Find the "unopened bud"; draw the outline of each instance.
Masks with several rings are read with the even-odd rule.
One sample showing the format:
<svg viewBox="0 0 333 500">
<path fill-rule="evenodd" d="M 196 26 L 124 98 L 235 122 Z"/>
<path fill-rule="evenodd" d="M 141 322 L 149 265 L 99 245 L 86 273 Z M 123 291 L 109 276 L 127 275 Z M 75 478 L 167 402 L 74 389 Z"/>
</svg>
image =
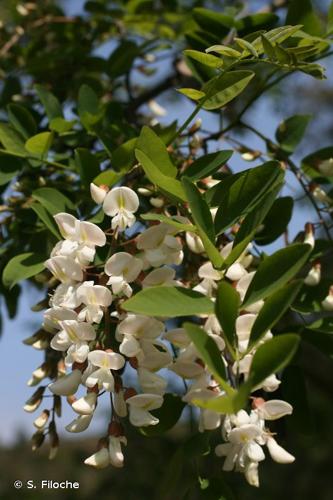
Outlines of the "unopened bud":
<svg viewBox="0 0 333 500">
<path fill-rule="evenodd" d="M 38 430 L 42 430 L 45 426 L 49 418 L 50 413 L 49 410 L 45 409 L 41 414 L 41 415 L 34 420 L 33 424 Z"/>
<path fill-rule="evenodd" d="M 24 406 L 24 410 L 27 412 L 34 412 L 40 405 L 42 401 L 43 395 L 46 387 L 44 386 L 40 386 L 26 402 Z"/>
</svg>

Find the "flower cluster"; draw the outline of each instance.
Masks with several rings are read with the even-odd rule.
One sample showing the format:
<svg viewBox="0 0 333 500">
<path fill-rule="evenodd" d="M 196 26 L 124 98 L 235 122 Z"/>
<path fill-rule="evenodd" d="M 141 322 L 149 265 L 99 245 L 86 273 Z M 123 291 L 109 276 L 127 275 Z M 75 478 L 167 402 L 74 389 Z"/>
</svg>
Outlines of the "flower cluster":
<svg viewBox="0 0 333 500">
<path fill-rule="evenodd" d="M 51 438 L 51 458 L 55 456 L 58 440 L 55 425 L 55 415 L 60 413 L 60 399 L 65 395 L 77 417 L 65 427 L 68 432 L 77 433 L 86 430 L 92 421 L 100 397 L 106 391 L 111 397 L 111 415 L 107 433 L 99 442 L 97 451 L 85 460 L 85 464 L 98 468 L 109 466 L 122 467 L 124 462 L 122 447 L 126 444 L 126 421 L 137 427 L 155 426 L 160 422 L 155 412 L 163 406 L 169 379 L 177 380 L 181 378 L 186 389 L 181 396 L 184 403 L 195 406 L 197 400 L 206 401 L 225 395 L 224 389 L 205 363 L 182 324 L 172 319 L 127 312 L 122 306 L 125 301 L 139 291 L 154 287 L 178 287 L 191 288 L 215 301 L 218 284 L 222 279 L 227 279 L 243 299 L 255 273 L 250 244 L 243 252 L 225 271 L 215 269 L 210 261 L 204 262 L 205 248 L 198 234 L 163 222 L 145 226 L 135 223 L 140 202 L 137 194 L 129 187 L 115 187 L 109 191 L 107 187 L 91 184 L 91 194 L 93 199 L 111 219 L 111 228 L 102 229 L 92 222 L 82 221 L 67 213 L 56 214 L 55 220 L 63 239 L 56 244 L 44 266 L 51 272 L 49 307 L 45 312 L 42 331 L 26 342 L 39 349 L 47 349 L 46 362 L 34 372 L 28 385 L 36 385 L 48 376 L 53 380 L 47 387 L 55 397 L 52 410 L 45 409 L 35 422 L 34 448 L 41 446 L 47 430 Z M 224 469 L 242 471 L 250 484 L 258 486 L 258 465 L 265 457 L 262 447 L 266 445 L 272 457 L 279 462 L 291 462 L 294 458 L 279 446 L 265 425 L 265 420 L 274 420 L 292 412 L 292 408 L 287 402 L 254 397 L 252 413 L 242 410 L 232 416 L 201 407 L 198 424 L 199 432 L 221 428 L 224 442 L 215 449 L 218 456 L 225 456 Z M 242 310 L 236 322 L 238 359 L 231 362 L 223 331 L 215 314 L 202 315 L 198 318 L 207 336 L 213 340 L 230 375 L 230 380 L 247 380 L 254 355 L 259 346 L 271 338 L 272 334 L 269 330 L 254 347 L 249 347 L 250 331 L 265 301 L 260 300 Z M 34 411 L 41 405 L 46 385 L 39 388 L 25 405 L 26 411 Z M 275 373 L 252 390 L 275 391 L 281 383 Z M 200 265 L 189 271 L 181 266 L 185 254 Z M 221 257 L 226 260 L 232 249 L 232 242 L 224 241 L 220 248 Z M 319 271 L 317 266 L 308 273 L 307 281 L 314 280 Z M 191 224 L 187 218 L 178 216 L 179 223 Z M 137 236 L 130 239 L 127 228 Z M 98 249 L 107 251 L 99 255 Z"/>
</svg>

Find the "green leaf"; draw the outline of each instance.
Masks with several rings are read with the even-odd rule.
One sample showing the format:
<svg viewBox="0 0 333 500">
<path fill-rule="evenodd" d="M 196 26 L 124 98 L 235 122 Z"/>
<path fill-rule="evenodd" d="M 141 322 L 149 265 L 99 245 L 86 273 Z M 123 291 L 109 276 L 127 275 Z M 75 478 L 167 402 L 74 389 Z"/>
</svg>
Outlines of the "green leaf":
<svg viewBox="0 0 333 500">
<path fill-rule="evenodd" d="M 245 52 L 245 55 L 243 51 L 242 57 L 243 56 L 250 55 L 250 54 L 256 58 L 258 58 L 259 57 L 257 52 L 255 48 L 251 43 L 246 40 L 235 37 L 234 40 Z"/>
<path fill-rule="evenodd" d="M 134 165 L 135 161 L 135 148 L 137 144 L 137 138 L 135 137 L 123 143 L 117 148 L 112 152 L 112 168 L 118 171 L 126 172 Z"/>
<path fill-rule="evenodd" d="M 248 380 L 239 387 L 238 391 L 234 391 L 229 395 L 225 395 L 210 399 L 201 400 L 199 399 L 193 399 L 192 403 L 199 407 L 204 409 L 208 409 L 215 412 L 225 414 L 234 414 L 245 407 L 251 390 L 251 380 Z"/>
<path fill-rule="evenodd" d="M 0 186 L 5 185 L 21 171 L 22 167 L 21 161 L 19 159 L 1 154 L 0 157 Z"/>
<path fill-rule="evenodd" d="M 240 58 L 241 54 L 239 51 L 228 46 L 222 45 L 214 45 L 208 48 L 207 48 L 205 52 L 207 53 L 214 52 L 219 54 L 222 55 L 233 58 Z"/>
<path fill-rule="evenodd" d="M 84 84 L 79 88 L 78 103 L 78 113 L 81 121 L 84 126 L 88 131 L 92 131 L 94 126 L 100 121 L 102 115 L 101 114 L 99 104 L 99 100 L 97 95 L 92 88 L 85 84 Z"/>
<path fill-rule="evenodd" d="M 304 244 L 294 244 L 282 249 L 267 257 L 260 264 L 248 289 L 243 302 L 243 307 L 245 307 L 267 297 L 284 285 L 295 276 L 297 272 L 301 269 L 308 259 L 310 255 L 311 251 L 310 245 Z"/>
<path fill-rule="evenodd" d="M 100 167 L 99 162 L 94 154 L 91 153 L 88 149 L 82 148 L 78 148 L 75 152 L 75 162 L 79 172 L 83 184 L 88 188 L 90 184 L 100 173 Z"/>
<path fill-rule="evenodd" d="M 8 262 L 3 271 L 2 280 L 4 285 L 9 288 L 13 288 L 17 283 L 21 281 L 29 278 L 41 272 L 44 268 L 45 256 L 35 253 L 29 252 L 18 255 L 14 257 Z"/>
<path fill-rule="evenodd" d="M 57 239 L 61 239 L 61 236 L 58 230 L 55 222 L 53 218 L 49 213 L 44 207 L 42 204 L 38 203 L 33 203 L 30 208 L 36 213 L 38 217 Z"/>
<path fill-rule="evenodd" d="M 268 376 L 279 371 L 289 363 L 297 351 L 300 340 L 299 336 L 295 334 L 284 334 L 277 337 L 272 338 L 260 346 L 255 353 L 252 362 L 249 375 L 253 387 L 260 385 Z"/>
<path fill-rule="evenodd" d="M 185 56 L 189 57 L 200 63 L 206 66 L 214 68 L 221 68 L 223 65 L 223 61 L 221 58 L 195 50 L 184 50 L 184 52 Z"/>
<path fill-rule="evenodd" d="M 280 197 L 274 201 L 272 206 L 262 223 L 262 228 L 255 234 L 255 242 L 260 245 L 268 245 L 274 241 L 285 232 L 291 219 L 293 211 L 293 199 L 290 197 Z"/>
<path fill-rule="evenodd" d="M 295 115 L 280 123 L 277 129 L 276 134 L 276 138 L 280 145 L 282 149 L 288 153 L 292 153 L 301 141 L 303 137 L 309 123 L 313 115 Z"/>
<path fill-rule="evenodd" d="M 221 268 L 223 261 L 221 254 L 215 246 L 215 234 L 213 221 L 211 213 L 207 204 L 197 188 L 185 175 L 182 179 L 182 183 L 186 196 L 188 200 L 192 215 L 194 221 L 201 239 L 205 248 L 206 252 L 214 267 Z"/>
<path fill-rule="evenodd" d="M 13 103 L 8 105 L 8 117 L 9 121 L 14 128 L 20 133 L 22 137 L 26 140 L 30 137 L 36 134 L 37 130 L 37 126 L 35 121 L 32 115 L 24 106 Z"/>
<path fill-rule="evenodd" d="M 180 231 L 187 231 L 195 233 L 197 232 L 197 230 L 195 226 L 191 224 L 185 224 L 180 222 L 175 218 L 161 214 L 151 213 L 146 213 L 139 216 L 144 220 L 151 220 L 163 222 L 170 225 L 174 227 Z"/>
<path fill-rule="evenodd" d="M 138 149 L 136 149 L 135 154 L 138 161 L 142 166 L 149 180 L 154 184 L 161 188 L 161 190 L 167 194 L 169 198 L 173 199 L 177 199 L 182 201 L 186 201 L 186 196 L 183 189 L 181 183 L 177 180 L 171 177 L 164 175 L 159 168 L 150 159 L 147 155 Z"/>
<path fill-rule="evenodd" d="M 209 81 L 202 87 L 202 91 L 206 94 L 204 101 L 203 108 L 207 110 L 213 110 L 218 109 L 224 106 L 240 94 L 246 87 L 255 75 L 252 71 L 231 71 L 233 72 L 228 72 L 214 78 Z"/>
<path fill-rule="evenodd" d="M 201 194 L 195 185 L 191 182 L 192 181 L 185 176 L 182 179 L 182 183 L 188 200 L 192 216 L 197 227 L 201 229 L 206 235 L 210 240 L 213 244 L 215 241 L 215 234 L 212 216 L 207 204 L 203 199 Z"/>
<path fill-rule="evenodd" d="M 196 160 L 186 169 L 185 174 L 190 180 L 194 182 L 212 175 L 223 166 L 224 166 L 231 157 L 234 152 L 231 150 L 224 150 L 226 151 L 221 151 L 210 153 L 206 155 L 202 156 Z"/>
<path fill-rule="evenodd" d="M 197 101 L 205 97 L 205 93 L 196 89 L 188 88 L 181 88 L 176 90 L 178 92 L 193 100 Z"/>
<path fill-rule="evenodd" d="M 229 177 L 216 186 L 211 197 L 211 202 L 213 206 L 218 202 L 219 206 L 215 219 L 215 225 L 216 233 L 220 234 L 237 221 L 257 205 L 267 193 L 267 191 L 272 189 L 280 182 L 283 172 L 278 162 L 274 161 L 270 161 L 260 166 L 242 172 Z"/>
<path fill-rule="evenodd" d="M 280 43 L 290 38 L 302 28 L 302 24 L 298 24 L 293 26 L 288 25 L 275 28 L 265 33 L 265 37 L 269 40 L 269 42 L 273 44 Z M 264 52 L 264 50 L 262 42 L 261 33 L 255 40 L 251 41 L 252 44 L 255 48 L 259 55 Z"/>
<path fill-rule="evenodd" d="M 75 206 L 68 198 L 55 188 L 43 187 L 45 188 L 40 188 L 32 192 L 32 198 L 40 202 L 45 209 L 52 215 L 54 215 L 60 212 L 66 212 L 70 211 L 75 210 Z"/>
<path fill-rule="evenodd" d="M 226 281 L 222 281 L 219 283 L 215 306 L 215 313 L 222 328 L 223 332 L 223 336 L 232 354 L 234 352 L 236 341 L 236 320 L 239 315 L 240 297 L 238 293 L 233 286 Z"/>
<path fill-rule="evenodd" d="M 204 314 L 213 314 L 214 310 L 214 305 L 212 301 L 200 293 L 192 290 L 180 287 L 157 286 L 141 290 L 128 300 L 122 304 L 122 308 L 127 311 L 150 316 L 176 317 L 183 316 L 188 316 Z"/>
<path fill-rule="evenodd" d="M 141 433 L 146 436 L 157 436 L 164 433 L 169 430 L 176 425 L 181 416 L 183 410 L 185 406 L 185 404 L 180 397 L 173 394 L 166 393 L 163 397 L 164 398 L 163 405 L 158 409 L 151 412 L 155 417 L 159 419 L 159 423 L 156 425 L 145 427 L 140 428 Z"/>
<path fill-rule="evenodd" d="M 262 34 L 261 37 L 262 44 L 264 51 L 268 57 L 269 59 L 274 60 L 276 59 L 276 54 L 275 49 L 271 42 L 270 42 L 268 38 L 264 37 L 266 36 Z"/>
<path fill-rule="evenodd" d="M 272 294 L 267 298 L 254 323 L 251 330 L 248 349 L 250 350 L 265 334 L 269 330 L 273 327 L 286 312 L 295 299 L 301 288 L 302 284 L 302 280 L 297 280 L 286 285 Z"/>
<path fill-rule="evenodd" d="M 57 118 L 54 118 L 50 121 L 49 126 L 50 130 L 54 131 L 60 134 L 65 134 L 73 129 L 73 126 L 76 122 L 76 120 L 72 120 L 68 121 L 61 117 L 55 117 Z"/>
<path fill-rule="evenodd" d="M 153 164 L 158 166 L 158 170 L 164 175 L 168 177 L 175 178 L 177 174 L 177 169 L 172 162 L 169 155 L 165 144 L 158 136 L 153 130 L 146 126 L 144 126 L 141 131 L 140 135 L 137 141 L 136 148 L 144 153 L 149 159 Z"/>
<path fill-rule="evenodd" d="M 249 33 L 252 33 L 258 30 L 263 29 L 268 29 L 272 27 L 280 19 L 276 14 L 263 12 L 259 12 L 240 18 L 236 23 L 236 28 L 238 33 L 243 36 Z"/>
<path fill-rule="evenodd" d="M 214 340 L 209 336 L 207 332 L 195 324 L 189 323 L 184 323 L 183 327 L 185 328 L 188 335 L 195 346 L 201 358 L 207 366 L 210 371 L 227 392 L 229 394 L 233 394 L 234 390 L 229 385 L 226 381 L 227 377 L 225 366 L 220 352 Z"/>
<path fill-rule="evenodd" d="M 18 154 L 18 156 L 24 156 L 22 157 L 28 156 L 26 151 L 24 147 L 24 142 L 20 134 L 6 123 L 0 123 L 0 141 L 6 150 L 10 151 L 9 152 Z"/>
<path fill-rule="evenodd" d="M 103 184 L 108 186 L 111 187 L 115 184 L 124 176 L 124 172 L 116 172 L 113 170 L 109 169 L 102 172 L 96 177 L 93 179 L 93 183 L 97 185 L 99 185 Z"/>
<path fill-rule="evenodd" d="M 314 11 L 311 0 L 291 0 L 289 3 L 287 16 L 286 23 L 291 24 L 299 24 L 303 25 L 303 30 L 308 33 L 312 35 L 319 36 L 323 33 L 321 21 Z"/>
<path fill-rule="evenodd" d="M 242 222 L 240 228 L 237 232 L 234 240 L 233 249 L 231 253 L 228 257 L 228 264 L 234 262 L 234 260 L 230 261 L 233 252 L 236 253 L 237 247 L 241 247 L 237 252 L 238 254 L 236 258 L 242 253 L 241 249 L 247 246 L 254 237 L 256 233 L 261 226 L 263 221 L 266 217 L 270 210 L 278 193 L 283 185 L 283 182 L 277 185 L 272 191 L 268 191 L 266 196 L 263 197 L 260 203 L 253 208 L 246 216 Z"/>
<path fill-rule="evenodd" d="M 28 139 L 25 144 L 25 148 L 28 152 L 37 157 L 44 158 L 47 154 L 51 146 L 53 138 L 52 132 L 42 132 Z"/>
<path fill-rule="evenodd" d="M 120 43 L 110 56 L 107 64 L 109 73 L 112 78 L 116 78 L 128 72 L 131 68 L 136 57 L 140 55 L 140 49 L 134 41 L 124 39 Z"/>
<path fill-rule="evenodd" d="M 211 10 L 204 8 L 193 8 L 193 18 L 204 31 L 204 32 L 211 33 L 217 35 L 220 39 L 228 33 L 230 29 L 234 27 L 235 22 L 233 17 Z"/>
<path fill-rule="evenodd" d="M 57 98 L 49 91 L 44 87 L 40 85 L 35 85 L 35 89 L 42 104 L 46 112 L 49 122 L 54 119 L 59 117 L 63 117 L 63 114 L 61 105 Z"/>
</svg>

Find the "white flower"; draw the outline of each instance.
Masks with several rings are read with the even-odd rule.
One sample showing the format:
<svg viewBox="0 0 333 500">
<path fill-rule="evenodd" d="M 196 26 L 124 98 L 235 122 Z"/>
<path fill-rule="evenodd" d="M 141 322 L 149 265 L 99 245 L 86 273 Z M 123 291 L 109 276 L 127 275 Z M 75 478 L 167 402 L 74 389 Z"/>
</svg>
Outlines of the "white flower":
<svg viewBox="0 0 333 500">
<path fill-rule="evenodd" d="M 148 101 L 148 105 L 150 109 L 155 115 L 160 116 L 165 116 L 167 113 L 166 109 L 159 104 L 158 104 L 156 100 L 152 99 Z"/>
<path fill-rule="evenodd" d="M 90 193 L 93 200 L 98 204 L 102 204 L 108 191 L 109 191 L 109 188 L 105 185 L 98 186 L 93 183 L 90 183 Z"/>
<path fill-rule="evenodd" d="M 78 300 L 76 292 L 79 285 L 78 283 L 74 284 L 68 283 L 60 283 L 56 288 L 53 295 L 50 300 L 50 304 L 53 308 L 58 307 L 68 309 L 76 309 L 80 304 L 79 300 Z"/>
<path fill-rule="evenodd" d="M 182 246 L 179 240 L 171 234 L 175 230 L 166 224 L 160 223 L 149 228 L 139 235 L 137 239 L 137 248 L 144 251 L 144 260 L 149 264 L 146 266 L 158 267 L 164 264 L 171 265 L 179 265 L 182 261 L 183 257 Z"/>
<path fill-rule="evenodd" d="M 105 273 L 110 277 L 107 284 L 112 286 L 112 290 L 114 294 L 124 293 L 129 298 L 132 294 L 132 289 L 129 284 L 130 283 L 136 280 L 142 269 L 142 261 L 128 253 L 124 252 L 118 252 L 111 257 L 105 264 Z"/>
<path fill-rule="evenodd" d="M 123 232 L 127 227 L 131 227 L 134 223 L 136 219 L 133 214 L 139 209 L 139 200 L 137 195 L 134 191 L 127 187 L 115 187 L 106 196 L 103 203 L 103 209 L 106 214 L 112 217 L 112 228 Z"/>
<path fill-rule="evenodd" d="M 266 441 L 267 447 L 271 456 L 274 461 L 278 463 L 287 464 L 291 463 L 295 461 L 295 457 L 289 453 L 283 448 L 278 444 L 272 436 L 268 436 Z"/>
<path fill-rule="evenodd" d="M 66 320 L 58 322 L 62 330 L 55 334 L 51 341 L 51 346 L 54 350 L 63 351 L 67 351 L 67 355 L 64 362 L 69 365 L 75 362 L 81 363 L 85 361 L 89 352 L 89 348 L 87 341 L 93 340 L 96 338 L 96 334 L 95 330 L 91 324 L 75 321 L 77 320 Z"/>
<path fill-rule="evenodd" d="M 95 409 L 97 401 L 97 393 L 93 391 L 92 392 L 88 392 L 87 395 L 82 397 L 75 401 L 72 405 L 73 410 L 77 413 L 81 415 L 89 415 L 93 413 Z"/>
<path fill-rule="evenodd" d="M 82 244 L 75 241 L 67 240 L 61 240 L 56 244 L 51 253 L 51 257 L 62 256 L 66 257 L 70 257 L 82 266 L 86 266 L 94 260 L 95 254 L 95 247 Z"/>
<path fill-rule="evenodd" d="M 70 257 L 60 256 L 55 256 L 47 260 L 44 265 L 54 276 L 57 279 L 63 283 L 71 283 L 74 281 L 82 281 L 83 277 L 83 273 L 81 268 L 79 264 L 75 260 Z"/>
<path fill-rule="evenodd" d="M 112 297 L 111 293 L 105 286 L 95 285 L 93 281 L 87 281 L 78 287 L 77 292 L 77 296 L 78 300 L 86 306 L 79 312 L 78 317 L 79 321 L 84 321 L 84 320 L 89 322 L 100 323 L 103 316 L 103 308 L 110 306 L 112 302 Z"/>
<path fill-rule="evenodd" d="M 164 324 L 156 319 L 141 315 L 129 314 L 124 320 L 120 322 L 117 328 L 116 335 L 117 340 L 122 341 L 119 350 L 120 352 L 128 357 L 133 357 L 138 355 L 142 350 L 140 342 L 141 339 L 153 339 L 159 336 L 164 330 Z"/>
<path fill-rule="evenodd" d="M 329 311 L 333 311 L 333 286 L 331 286 L 329 290 L 329 294 L 326 297 L 321 303 L 322 306 L 324 310 Z"/>
<path fill-rule="evenodd" d="M 58 395 L 66 396 L 71 395 L 76 393 L 80 384 L 81 380 L 81 370 L 75 369 L 69 374 L 63 376 L 58 379 L 54 382 L 48 385 L 48 387 L 53 394 Z"/>
<path fill-rule="evenodd" d="M 186 348 L 191 342 L 185 329 L 183 328 L 178 328 L 170 330 L 169 330 L 163 335 L 163 339 L 164 338 L 170 342 L 175 346 L 181 348 Z"/>
<path fill-rule="evenodd" d="M 163 395 L 165 393 L 167 385 L 167 381 L 161 376 L 151 372 L 145 368 L 139 367 L 137 371 L 138 375 L 138 379 L 141 387 L 143 391 L 148 393 L 155 394 Z"/>
<path fill-rule="evenodd" d="M 53 333 L 61 328 L 59 322 L 63 320 L 73 320 L 77 319 L 77 314 L 75 311 L 57 306 L 48 309 L 44 312 L 43 319 L 43 323 L 42 325 L 45 330 L 51 333 Z"/>
<path fill-rule="evenodd" d="M 127 440 L 125 436 L 110 436 L 109 439 L 109 444 L 108 448 L 109 454 L 109 461 L 112 466 L 119 468 L 123 467 L 124 463 L 124 456 L 121 448 L 121 444 L 127 445 Z"/>
<path fill-rule="evenodd" d="M 188 233 L 187 231 L 185 236 L 187 245 L 192 252 L 198 254 L 204 253 L 205 249 L 201 239 L 197 234 L 189 232 Z"/>
<path fill-rule="evenodd" d="M 84 463 L 98 469 L 101 469 L 106 467 L 110 464 L 109 452 L 108 448 L 104 447 L 102 447 L 102 448 L 92 455 L 85 460 L 84 459 Z"/>
<path fill-rule="evenodd" d="M 238 282 L 236 286 L 236 289 L 240 296 L 242 302 L 245 297 L 248 288 L 255 275 L 255 271 L 253 271 L 253 272 L 245 274 Z M 260 300 L 248 306 L 247 306 L 245 310 L 250 313 L 258 313 L 264 304 L 264 300 Z"/>
<path fill-rule="evenodd" d="M 275 400 L 263 401 L 259 400 L 259 405 L 256 405 L 257 412 L 259 416 L 265 420 L 275 420 L 280 418 L 284 416 L 292 414 L 293 408 L 290 404 L 282 400 Z"/>
<path fill-rule="evenodd" d="M 137 356 L 138 363 L 140 368 L 145 368 L 150 371 L 157 371 L 170 365 L 172 361 L 172 357 L 166 346 L 161 342 L 157 340 L 147 339 L 142 339 L 140 342 L 142 350 Z"/>
<path fill-rule="evenodd" d="M 112 374 L 111 370 L 118 370 L 122 368 L 125 363 L 125 359 L 119 354 L 112 352 L 107 352 L 100 350 L 96 350 L 89 353 L 88 358 L 89 362 L 98 369 L 89 374 L 85 382 L 87 387 L 93 387 L 97 384 L 99 389 L 103 388 L 107 391 L 112 392 L 114 391 L 114 378 Z"/>
<path fill-rule="evenodd" d="M 59 213 L 54 216 L 54 218 L 64 239 L 74 241 L 91 247 L 100 246 L 104 246 L 106 242 L 106 237 L 103 231 L 96 225 L 90 222 L 77 220 L 74 216 L 67 213 Z"/>
<path fill-rule="evenodd" d="M 155 286 L 170 286 L 179 285 L 181 284 L 174 279 L 176 274 L 175 270 L 169 267 L 163 266 L 163 267 L 152 270 L 144 279 L 142 282 L 142 287 L 145 288 Z"/>
<path fill-rule="evenodd" d="M 320 263 L 316 263 L 310 270 L 308 274 L 304 280 L 304 283 L 309 286 L 315 286 L 319 284 L 321 277 L 321 267 Z"/>
<path fill-rule="evenodd" d="M 163 403 L 163 397 L 159 395 L 146 393 L 148 394 L 139 394 L 131 397 L 127 399 L 127 403 L 129 406 L 129 417 L 131 424 L 138 427 L 154 425 L 158 425 L 159 419 L 153 416 L 150 411 L 161 407 Z"/>
<path fill-rule="evenodd" d="M 85 431 L 89 426 L 93 416 L 93 412 L 89 415 L 81 415 L 75 419 L 64 428 L 69 432 L 76 433 L 77 433 Z"/>
</svg>

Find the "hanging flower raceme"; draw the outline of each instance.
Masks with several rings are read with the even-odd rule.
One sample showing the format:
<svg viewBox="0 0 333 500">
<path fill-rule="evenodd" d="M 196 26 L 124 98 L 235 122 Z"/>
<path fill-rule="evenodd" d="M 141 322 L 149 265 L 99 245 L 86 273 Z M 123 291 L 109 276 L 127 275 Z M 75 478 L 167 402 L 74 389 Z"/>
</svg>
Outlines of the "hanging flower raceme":
<svg viewBox="0 0 333 500">
<path fill-rule="evenodd" d="M 66 426 L 67 432 L 80 433 L 88 429 L 105 391 L 111 404 L 110 424 L 106 435 L 100 439 L 97 449 L 83 463 L 98 469 L 113 466 L 119 468 L 124 466 L 124 447 L 127 443 L 123 423 L 127 421 L 136 428 L 151 427 L 159 424 L 158 412 L 167 412 L 170 399 L 178 398 L 180 404 L 196 407 L 198 432 L 221 431 L 224 442 L 216 447 L 216 455 L 224 457 L 223 469 L 241 471 L 251 485 L 258 486 L 258 464 L 265 459 L 266 448 L 275 461 L 288 464 L 294 458 L 280 446 L 266 426 L 266 422 L 291 414 L 293 408 L 284 401 L 248 397 L 253 407 L 250 413 L 244 409 L 235 414 L 223 414 L 217 403 L 230 395 L 209 360 L 221 367 L 231 391 L 249 380 L 252 363 L 258 349 L 274 336 L 267 328 L 258 341 L 250 344 L 251 331 L 265 303 L 263 299 L 240 306 L 234 321 L 234 338 L 232 349 L 218 313 L 213 306 L 202 312 L 191 308 L 189 317 L 200 326 L 201 335 L 209 347 L 209 357 L 203 356 L 200 346 L 190 335 L 180 313 L 160 316 L 153 310 L 146 311 L 146 303 L 139 301 L 133 313 L 127 306 L 140 295 L 150 294 L 151 307 L 157 307 L 161 307 L 160 290 L 170 291 L 170 304 L 165 300 L 166 312 L 174 303 L 174 296 L 199 297 L 214 306 L 221 281 L 228 281 L 239 296 L 239 303 L 243 302 L 256 275 L 256 268 L 249 243 L 230 265 L 215 266 L 208 258 L 206 241 L 194 233 L 190 217 L 173 216 L 173 225 L 162 222 L 136 226 L 138 232 L 130 237 L 126 229 L 133 226 L 139 206 L 139 199 L 135 191 L 125 186 L 111 188 L 90 184 L 92 198 L 112 218 L 111 227 L 104 232 L 95 224 L 77 219 L 72 215 L 64 213 L 56 214 L 55 219 L 63 239 L 57 243 L 44 266 L 54 275 L 50 280 L 49 307 L 44 314 L 42 330 L 26 342 L 37 348 L 56 352 L 33 371 L 28 386 L 36 386 L 49 376 L 51 384 L 39 387 L 25 405 L 25 411 L 33 412 L 42 404 L 45 390 L 50 390 L 55 405 L 50 410 L 45 409 L 34 422 L 38 434 L 34 437 L 34 447 L 40 446 L 42 437 L 48 430 L 52 439 L 51 456 L 55 455 L 58 445 L 54 415 L 60 412 L 61 396 L 65 397 L 73 412 L 73 418 Z M 250 390 L 275 391 L 281 383 L 276 374 L 272 373 Z M 216 245 L 223 262 L 227 262 L 234 249 L 230 234 L 221 239 L 230 243 Z M 320 279 L 320 264 L 315 262 L 304 281 L 307 286 L 315 286 Z M 158 211 L 168 210 L 164 194 L 161 202 L 152 204 Z M 137 189 L 140 195 L 151 197 L 154 187 Z M 322 308 L 329 310 L 331 292 L 322 303 Z M 170 379 L 178 394 L 167 395 Z M 96 256 L 96 246 L 101 248 Z M 190 232 L 183 232 L 187 225 Z"/>
</svg>

